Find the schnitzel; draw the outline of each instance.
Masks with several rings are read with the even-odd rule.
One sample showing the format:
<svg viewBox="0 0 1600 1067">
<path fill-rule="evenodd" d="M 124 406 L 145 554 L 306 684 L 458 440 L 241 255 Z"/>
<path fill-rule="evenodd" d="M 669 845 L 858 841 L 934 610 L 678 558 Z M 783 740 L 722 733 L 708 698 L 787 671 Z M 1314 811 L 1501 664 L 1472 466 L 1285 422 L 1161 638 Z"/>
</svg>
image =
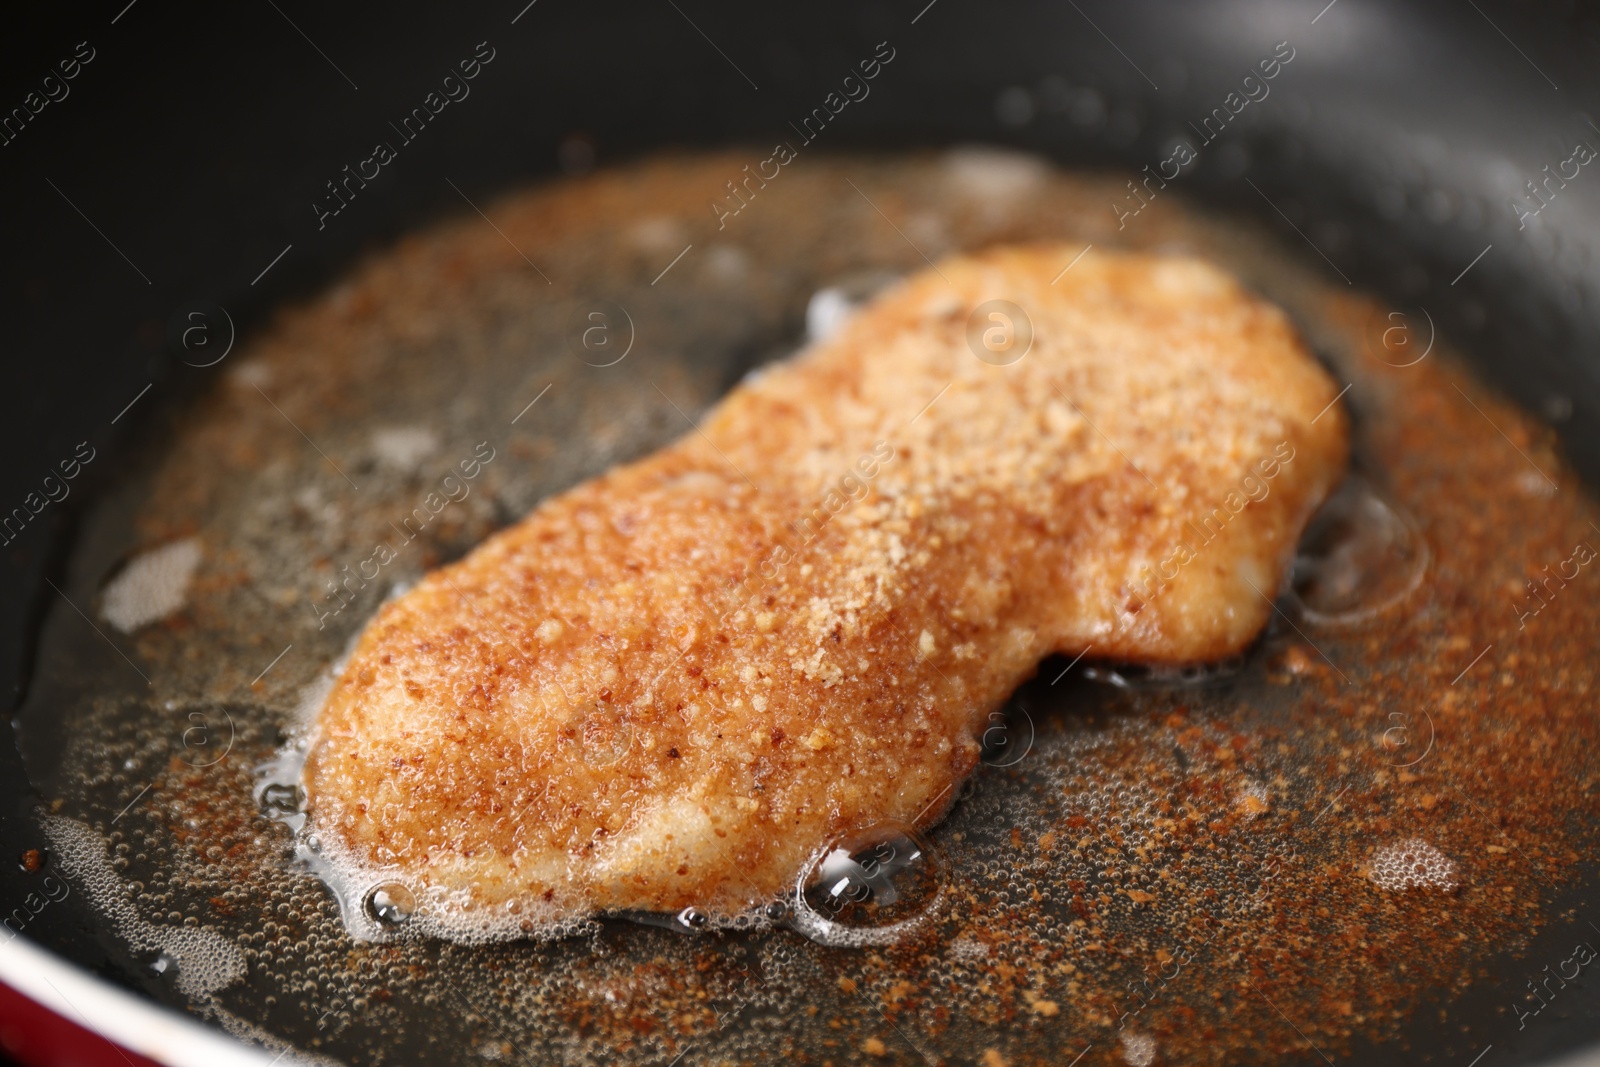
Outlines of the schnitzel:
<svg viewBox="0 0 1600 1067">
<path fill-rule="evenodd" d="M 547 921 L 617 910 L 735 914 L 785 893 L 818 848 L 884 821 L 923 826 L 939 821 L 977 761 L 987 717 L 1050 653 L 1169 665 L 1213 660 L 1241 652 L 1263 628 L 1306 519 L 1344 474 L 1348 429 L 1335 386 L 1299 341 L 1286 316 L 1204 261 L 1096 251 L 1063 274 L 1076 246 L 1013 246 L 950 259 L 902 281 L 799 356 L 750 376 L 674 445 L 566 491 L 382 608 L 361 637 L 320 714 L 305 770 L 310 829 L 349 863 L 399 873 L 416 892 Z"/>
</svg>

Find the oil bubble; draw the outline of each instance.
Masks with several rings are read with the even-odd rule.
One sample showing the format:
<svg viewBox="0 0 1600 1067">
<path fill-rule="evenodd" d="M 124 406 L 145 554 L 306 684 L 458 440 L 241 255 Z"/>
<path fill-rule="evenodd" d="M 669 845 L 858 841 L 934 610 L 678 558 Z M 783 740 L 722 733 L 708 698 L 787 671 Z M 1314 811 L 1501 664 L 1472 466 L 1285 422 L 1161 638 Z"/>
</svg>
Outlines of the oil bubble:
<svg viewBox="0 0 1600 1067">
<path fill-rule="evenodd" d="M 303 791 L 297 786 L 279 783 L 269 783 L 260 790 L 260 803 L 264 812 L 276 816 L 292 815 L 300 812 L 304 799 Z"/>
<path fill-rule="evenodd" d="M 393 929 L 403 925 L 410 920 L 416 911 L 416 900 L 409 888 L 399 882 L 389 882 L 375 887 L 366 896 L 364 907 L 369 917 L 383 927 Z"/>
<path fill-rule="evenodd" d="M 668 913 L 629 909 L 606 912 L 605 917 L 647 927 L 669 930 L 679 934 L 698 934 L 715 928 L 720 930 L 732 928 L 733 923 L 727 920 L 715 919 L 711 914 L 691 905 L 675 913 Z"/>
<path fill-rule="evenodd" d="M 945 893 L 946 871 L 942 857 L 914 831 L 900 823 L 887 822 L 840 838 L 817 853 L 796 883 L 790 927 L 820 944 L 837 947 L 892 944 L 906 938 L 938 911 Z"/>
<path fill-rule="evenodd" d="M 1291 585 L 1303 618 L 1322 625 L 1351 625 L 1366 621 L 1404 600 L 1420 586 L 1431 556 L 1424 536 L 1409 519 L 1377 494 L 1364 479 L 1352 475 L 1320 509 L 1309 524 L 1293 565 Z"/>
</svg>

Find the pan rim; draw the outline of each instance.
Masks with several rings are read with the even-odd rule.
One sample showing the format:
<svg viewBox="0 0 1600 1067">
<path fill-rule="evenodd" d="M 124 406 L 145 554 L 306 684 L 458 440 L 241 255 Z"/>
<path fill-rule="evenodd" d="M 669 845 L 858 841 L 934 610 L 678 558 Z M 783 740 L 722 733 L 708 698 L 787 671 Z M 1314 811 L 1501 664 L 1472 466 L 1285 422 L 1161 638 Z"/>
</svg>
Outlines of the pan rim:
<svg viewBox="0 0 1600 1067">
<path fill-rule="evenodd" d="M 169 1067 L 269 1067 L 278 1060 L 218 1028 L 119 987 L 35 944 L 25 935 L 17 935 L 0 948 L 0 982 L 30 1000 L 34 1005 L 123 1049 Z"/>
</svg>

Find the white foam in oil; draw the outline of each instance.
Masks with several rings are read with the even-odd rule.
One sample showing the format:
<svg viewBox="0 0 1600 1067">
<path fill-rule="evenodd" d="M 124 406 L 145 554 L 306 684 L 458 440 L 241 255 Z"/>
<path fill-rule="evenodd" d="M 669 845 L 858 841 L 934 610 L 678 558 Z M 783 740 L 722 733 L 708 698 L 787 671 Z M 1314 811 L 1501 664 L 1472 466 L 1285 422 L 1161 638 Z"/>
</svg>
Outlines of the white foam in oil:
<svg viewBox="0 0 1600 1067">
<path fill-rule="evenodd" d="M 152 966 L 159 973 L 173 972 L 177 990 L 192 1001 L 206 1003 L 214 993 L 245 977 L 247 964 L 239 947 L 218 933 L 199 927 L 159 925 L 142 919 L 126 888 L 112 866 L 105 841 L 91 827 L 63 816 L 49 815 L 41 823 L 62 868 L 81 886 L 95 910 L 107 920 L 117 936 L 134 951 L 158 954 Z"/>
<path fill-rule="evenodd" d="M 199 539 L 190 538 L 161 546 L 135 557 L 107 584 L 102 597 L 101 617 L 120 631 L 130 633 L 149 623 L 165 618 L 182 608 L 186 600 L 189 585 L 200 562 L 202 553 Z"/>
<path fill-rule="evenodd" d="M 294 834 L 293 857 L 332 890 L 346 931 L 357 941 L 386 941 L 408 937 L 435 938 L 469 945 L 520 939 L 556 940 L 588 932 L 595 927 L 593 921 L 557 915 L 552 907 L 541 901 L 513 901 L 504 909 L 491 909 L 475 902 L 469 892 L 421 884 L 399 867 L 370 864 L 318 834 L 306 811 L 305 762 L 315 739 L 318 716 L 353 653 L 362 631 L 356 631 L 340 656 L 303 689 L 286 729 L 287 740 L 274 757 L 256 768 L 255 800 L 266 815 L 286 824 Z M 396 585 L 384 602 L 402 595 L 406 588 Z"/>
<path fill-rule="evenodd" d="M 1409 838 L 1381 847 L 1373 856 L 1369 872 L 1370 879 L 1381 888 L 1392 891 L 1428 889 L 1448 892 L 1455 889 L 1459 882 L 1456 863 L 1429 843 L 1418 838 Z"/>
</svg>

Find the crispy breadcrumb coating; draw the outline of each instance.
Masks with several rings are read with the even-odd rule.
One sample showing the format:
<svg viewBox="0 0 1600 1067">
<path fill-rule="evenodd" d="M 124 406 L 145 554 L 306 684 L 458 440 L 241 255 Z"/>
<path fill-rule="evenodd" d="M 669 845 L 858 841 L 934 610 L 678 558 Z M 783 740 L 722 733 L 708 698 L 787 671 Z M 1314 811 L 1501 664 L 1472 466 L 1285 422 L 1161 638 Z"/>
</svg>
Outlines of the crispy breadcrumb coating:
<svg viewBox="0 0 1600 1067">
<path fill-rule="evenodd" d="M 398 870 L 420 887 L 461 892 L 476 907 L 519 906 L 538 919 L 622 909 L 732 913 L 785 892 L 812 853 L 836 836 L 889 820 L 924 826 L 939 819 L 976 761 L 987 718 L 1049 653 L 1156 663 L 1208 661 L 1240 652 L 1261 629 L 1307 516 L 1343 474 L 1348 430 L 1333 383 L 1308 354 L 1283 314 L 1198 260 L 1092 253 L 1059 277 L 1077 247 L 1012 247 L 951 259 L 904 281 L 851 318 L 838 335 L 740 385 L 674 446 L 567 491 L 385 607 L 366 630 L 322 711 L 305 772 L 312 828 L 359 863 Z M 1024 309 L 1033 338 L 1021 359 L 977 358 L 973 338 L 1007 324 L 972 312 L 997 298 Z"/>
</svg>

